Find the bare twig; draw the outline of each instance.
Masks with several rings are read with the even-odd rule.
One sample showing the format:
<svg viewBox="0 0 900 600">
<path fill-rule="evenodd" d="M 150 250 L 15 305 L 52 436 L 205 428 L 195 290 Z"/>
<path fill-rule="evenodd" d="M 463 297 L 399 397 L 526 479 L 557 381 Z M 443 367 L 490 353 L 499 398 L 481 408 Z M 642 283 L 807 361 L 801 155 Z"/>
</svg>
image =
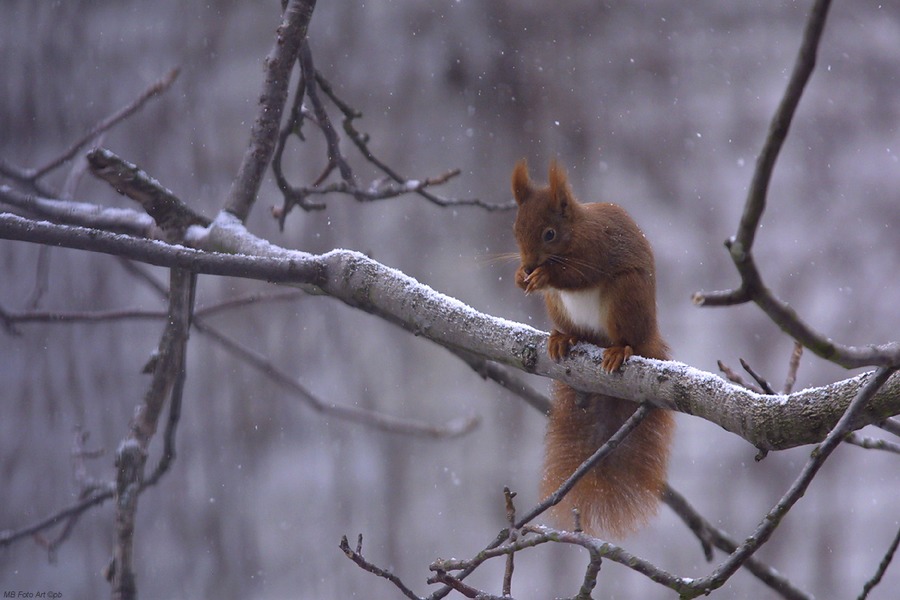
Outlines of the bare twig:
<svg viewBox="0 0 900 600">
<path fill-rule="evenodd" d="M 175 379 L 171 389 L 166 426 L 163 437 L 163 453 L 154 471 L 144 482 L 143 487 L 155 485 L 159 480 L 170 468 L 176 457 L 176 434 L 181 415 L 184 387 L 187 374 L 186 365 L 186 354 L 184 344 L 176 351 L 180 352 L 175 370 Z M 189 272 L 187 281 L 182 283 L 190 289 L 183 291 L 175 289 L 170 291 L 170 297 L 176 293 L 187 295 L 187 303 L 188 309 L 184 315 L 180 315 L 184 329 L 183 334 L 185 343 L 193 318 L 193 310 L 196 294 L 197 275 Z"/>
<path fill-rule="evenodd" d="M 795 384 L 800 362 L 803 352 L 803 345 L 799 342 L 795 341 L 789 364 L 789 368 L 782 391 L 785 396 L 791 393 Z"/>
<path fill-rule="evenodd" d="M 462 579 L 463 575 L 472 572 L 487 560 L 552 542 L 577 545 L 593 551 L 592 555 L 612 560 L 648 577 L 648 578 L 688 597 L 694 592 L 691 579 L 682 578 L 657 567 L 648 561 L 632 554 L 620 546 L 598 539 L 581 532 L 564 531 L 544 526 L 530 525 L 523 528 L 523 535 L 517 541 L 497 545 L 481 552 L 471 559 L 461 560 L 454 559 L 434 561 L 429 567 L 431 571 L 436 573 L 458 571 L 462 574 L 455 579 Z M 596 568 L 592 561 L 589 570 Z"/>
<path fill-rule="evenodd" d="M 179 382 L 183 377 L 187 341 L 193 304 L 195 275 L 188 271 L 173 268 L 170 273 L 169 318 L 159 345 L 158 358 L 155 362 L 152 381 L 142 403 L 138 407 L 128 433 L 116 452 L 115 539 L 112 563 L 108 571 L 114 600 L 131 600 L 136 597 L 133 544 L 138 497 L 145 487 L 144 470 L 150 442 L 156 431 L 159 418 L 166 401 L 173 392 L 179 392 Z M 158 470 L 160 476 L 165 471 L 171 458 L 164 457 Z"/>
<path fill-rule="evenodd" d="M 652 407 L 647 404 L 641 404 L 637 409 L 608 440 L 587 459 L 579 467 L 556 491 L 530 511 L 516 523 L 516 528 L 520 528 L 529 523 L 551 507 L 559 503 L 578 481 L 604 458 L 616 449 L 627 436 L 640 424 L 650 411 Z"/>
<path fill-rule="evenodd" d="M 299 51 L 299 62 L 303 73 L 306 86 L 306 96 L 309 100 L 317 123 L 322 131 L 326 142 L 328 163 L 323 173 L 313 185 L 314 188 L 321 184 L 335 167 L 339 170 L 342 179 L 349 185 L 356 187 L 355 179 L 352 170 L 340 150 L 339 138 L 332 124 L 324 105 L 318 95 L 313 58 L 308 40 L 304 40 Z"/>
<path fill-rule="evenodd" d="M 461 173 L 457 168 L 437 176 L 423 179 L 407 179 L 375 156 L 368 146 L 369 137 L 354 128 L 353 121 L 362 117 L 362 113 L 341 99 L 325 77 L 314 66 L 312 54 L 308 44 L 304 43 L 299 52 L 302 74 L 288 121 L 280 133 L 273 164 L 276 180 L 284 196 L 283 206 L 272 210 L 282 228 L 288 214 L 295 205 L 307 210 L 325 209 L 325 203 L 310 201 L 309 196 L 339 193 L 349 195 L 362 202 L 389 199 L 414 192 L 438 206 L 476 206 L 489 210 L 506 210 L 515 207 L 514 200 L 501 204 L 486 203 L 478 199 L 445 198 L 431 193 L 430 188 L 443 184 Z M 288 137 L 293 134 L 303 139 L 300 129 L 304 117 L 313 120 L 322 132 L 326 144 L 328 161 L 321 175 L 309 186 L 296 187 L 289 184 L 283 173 L 282 162 L 283 150 Z M 385 175 L 385 179 L 373 181 L 367 189 L 358 186 L 349 163 L 341 152 L 338 135 L 318 93 L 320 89 L 342 113 L 344 132 L 364 158 Z M 324 185 L 325 181 L 336 168 L 341 174 L 341 180 Z M 311 111 L 302 106 L 303 97 L 310 99 Z"/>
<path fill-rule="evenodd" d="M 510 541 L 515 541 L 518 537 L 518 531 L 515 527 L 516 517 L 516 512 L 514 504 L 514 498 L 516 494 L 507 487 L 504 487 L 504 492 L 507 522 L 510 529 Z M 506 565 L 503 578 L 502 591 L 503 596 L 508 597 L 511 595 L 511 588 L 514 569 L 514 553 L 512 552 L 507 555 Z"/>
<path fill-rule="evenodd" d="M 865 600 L 872 589 L 879 584 L 885 572 L 892 561 L 895 553 L 900 543 L 900 531 L 899 529 L 872 578 L 865 583 L 863 590 L 857 600 Z"/>
<path fill-rule="evenodd" d="M 368 147 L 369 138 L 355 129 L 353 121 L 361 117 L 362 113 L 354 109 L 339 98 L 328 81 L 320 72 L 316 72 L 316 80 L 322 90 L 335 104 L 344 115 L 343 126 L 345 132 L 367 161 L 371 163 L 397 184 L 414 192 L 438 206 L 476 206 L 489 211 L 500 210 L 510 210 L 516 206 L 515 201 L 511 200 L 500 204 L 488 203 L 476 198 L 465 199 L 455 198 L 444 198 L 433 194 L 427 189 L 429 185 L 411 185 L 419 182 L 405 178 L 375 156 Z M 441 183 L 450 177 L 457 175 L 459 171 L 452 171 L 432 181 L 436 183 Z"/>
<path fill-rule="evenodd" d="M 729 535 L 705 519 L 691 506 L 683 496 L 667 485 L 662 500 L 684 521 L 700 540 L 705 555 L 708 561 L 713 560 L 713 546 L 729 554 L 735 551 L 738 545 Z M 781 597 L 791 600 L 810 600 L 812 596 L 794 587 L 792 583 L 777 571 L 764 563 L 754 556 L 750 556 L 743 566 L 761 581 L 778 593 Z"/>
<path fill-rule="evenodd" d="M 68 149 L 39 168 L 19 168 L 0 160 L 0 174 L 20 183 L 28 186 L 34 191 L 45 196 L 53 195 L 50 189 L 39 181 L 45 175 L 70 160 L 84 147 L 99 136 L 138 111 L 150 100 L 168 90 L 177 78 L 180 70 L 176 67 L 154 83 L 128 105 L 102 120 L 80 138 L 71 144 Z"/>
<path fill-rule="evenodd" d="M 551 406 L 551 401 L 546 395 L 540 392 L 517 377 L 508 369 L 473 353 L 454 349 L 449 349 L 484 379 L 489 379 L 511 392 L 523 400 L 530 406 L 545 415 L 549 414 Z"/>
<path fill-rule="evenodd" d="M 158 320 L 166 317 L 167 313 L 161 310 L 131 309 L 114 309 L 99 311 L 58 311 L 46 310 L 12 311 L 0 312 L 0 314 L 10 325 L 36 322 L 55 323 L 87 323 L 126 320 Z M 303 292 L 295 291 L 281 291 L 272 293 L 261 293 L 249 294 L 197 309 L 194 314 L 198 318 L 211 316 L 225 311 L 260 303 L 296 300 L 306 296 Z"/>
<path fill-rule="evenodd" d="M 276 146 L 281 118 L 288 96 L 289 79 L 301 45 L 307 34 L 308 26 L 316 4 L 316 0 L 291 0 L 284 9 L 282 23 L 278 29 L 274 46 L 266 60 L 266 74 L 259 100 L 259 111 L 250 133 L 250 142 L 229 192 L 224 208 L 235 215 L 241 222 L 245 221 L 254 203 L 265 172 L 269 165 Z"/>
<path fill-rule="evenodd" d="M 110 483 L 93 480 L 88 474 L 84 458 L 95 458 L 103 454 L 102 450 L 89 451 L 84 449 L 84 445 L 90 433 L 78 427 L 75 431 L 71 453 L 74 479 L 79 489 L 79 499 L 90 498 L 99 491 L 110 489 Z M 47 550 L 50 563 L 55 562 L 57 550 L 70 536 L 74 529 L 82 512 L 74 512 L 66 517 L 61 531 L 51 538 L 43 535 L 43 531 L 37 531 L 33 533 L 34 540 Z"/>
<path fill-rule="evenodd" d="M 900 454 L 900 444 L 882 439 L 876 439 L 863 436 L 856 433 L 851 433 L 846 436 L 845 441 L 850 444 L 858 446 L 865 449 L 872 449 L 885 451 L 897 454 Z"/>
<path fill-rule="evenodd" d="M 268 378 L 301 399 L 317 412 L 360 424 L 387 432 L 441 439 L 463 436 L 474 430 L 481 421 L 477 416 L 459 418 L 443 425 L 432 425 L 416 420 L 393 416 L 349 405 L 337 404 L 323 401 L 301 384 L 292 376 L 278 368 L 266 358 L 227 337 L 198 319 L 194 325 L 198 331 L 210 337 L 230 353 L 238 357 L 245 363 L 266 374 Z"/>
<path fill-rule="evenodd" d="M 13 531 L 8 530 L 0 532 L 0 547 L 6 547 L 24 538 L 31 536 L 56 525 L 65 520 L 81 514 L 93 507 L 113 498 L 115 492 L 112 485 L 94 491 L 88 496 L 71 505 L 56 512 L 32 524 Z"/>
<path fill-rule="evenodd" d="M 721 360 L 717 360 L 717 364 L 719 369 L 725 376 L 728 380 L 737 385 L 757 393 L 762 393 L 761 389 L 755 385 L 744 380 L 740 374 L 735 371 Z"/>
<path fill-rule="evenodd" d="M 739 360 L 742 367 L 757 383 L 765 394 L 770 395 L 774 395 L 774 391 L 766 379 L 760 375 L 750 366 L 748 362 L 741 358 Z"/>
<path fill-rule="evenodd" d="M 876 424 L 880 428 L 887 432 L 892 434 L 896 436 L 900 436 L 900 423 L 895 419 L 889 418 Z"/>
<path fill-rule="evenodd" d="M 98 136 L 132 115 L 138 111 L 151 99 L 167 91 L 177 78 L 180 72 L 180 68 L 174 68 L 144 91 L 144 92 L 128 105 L 104 119 L 83 136 L 75 142 L 62 154 L 34 172 L 34 178 L 38 179 L 74 157 L 78 151 Z"/>
<path fill-rule="evenodd" d="M 9 311 L 6 315 L 10 322 L 23 324 L 32 323 L 90 323 L 125 320 L 158 320 L 167 317 L 166 311 L 156 311 L 141 309 L 115 309 L 111 310 L 91 311 L 55 311 L 51 310 Z"/>
<path fill-rule="evenodd" d="M 340 548 L 346 556 L 363 569 L 377 576 L 388 580 L 403 593 L 403 595 L 412 600 L 424 600 L 417 595 L 395 575 L 389 571 L 380 568 L 366 560 L 362 554 L 362 534 L 359 534 L 357 546 L 355 550 L 351 549 L 346 536 L 342 536 L 340 544 Z"/>
<path fill-rule="evenodd" d="M 586 569 L 582 584 L 577 595 L 575 596 L 574 600 L 592 600 L 592 592 L 597 583 L 597 578 L 601 569 L 602 563 L 602 554 L 594 547 L 587 548 L 590 558 L 589 563 Z"/>
<path fill-rule="evenodd" d="M 278 219 L 280 228 L 283 228 L 289 205 L 293 203 L 299 204 L 305 211 L 326 209 L 325 203 L 311 203 L 305 194 L 291 185 L 284 174 L 283 163 L 284 150 L 290 137 L 295 134 L 301 141 L 306 141 L 302 131 L 302 127 L 306 113 L 303 103 L 307 87 L 305 71 L 301 69 L 294 97 L 287 121 L 279 133 L 278 139 L 272 160 L 272 170 L 277 184 L 285 198 L 285 204 L 280 208 L 272 207 L 273 216 Z"/>
<path fill-rule="evenodd" d="M 691 506 L 683 496 L 672 488 L 667 484 L 663 492 L 662 499 L 682 520 L 695 535 L 700 542 L 705 557 L 707 561 L 713 560 L 713 547 L 714 543 L 711 529 L 708 525 L 707 521 Z M 727 551 L 730 553 L 733 549 Z"/>
</svg>

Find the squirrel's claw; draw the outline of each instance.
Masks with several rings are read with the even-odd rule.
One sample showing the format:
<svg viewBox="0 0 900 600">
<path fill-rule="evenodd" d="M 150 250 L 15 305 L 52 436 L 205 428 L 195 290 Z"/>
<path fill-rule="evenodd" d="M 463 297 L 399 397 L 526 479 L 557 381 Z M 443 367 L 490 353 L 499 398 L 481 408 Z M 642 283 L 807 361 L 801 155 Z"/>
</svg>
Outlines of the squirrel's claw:
<svg viewBox="0 0 900 600">
<path fill-rule="evenodd" d="M 622 346 L 611 346 L 604 349 L 601 365 L 601 367 L 605 373 L 612 373 L 619 370 L 622 366 L 625 360 L 633 355 L 633 351 L 632 347 L 628 345 Z"/>
<path fill-rule="evenodd" d="M 549 276 L 545 268 L 539 266 L 533 270 L 529 274 L 524 276 L 523 280 L 525 284 L 525 293 L 530 294 L 533 292 L 538 291 L 548 286 L 549 282 Z"/>
<path fill-rule="evenodd" d="M 557 330 L 553 329 L 550 334 L 548 342 L 548 353 L 551 358 L 557 362 L 568 355 L 570 348 L 579 341 L 577 337 L 573 335 L 564 333 Z"/>
</svg>

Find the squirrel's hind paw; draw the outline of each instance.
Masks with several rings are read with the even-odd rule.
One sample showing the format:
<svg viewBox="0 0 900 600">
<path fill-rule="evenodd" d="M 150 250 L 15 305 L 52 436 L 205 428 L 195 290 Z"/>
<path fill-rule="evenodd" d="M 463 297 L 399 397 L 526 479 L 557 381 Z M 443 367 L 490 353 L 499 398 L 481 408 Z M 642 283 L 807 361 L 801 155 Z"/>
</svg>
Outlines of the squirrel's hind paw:
<svg viewBox="0 0 900 600">
<path fill-rule="evenodd" d="M 602 359 L 601 368 L 607 373 L 613 373 L 621 368 L 625 360 L 633 355 L 633 350 L 630 346 L 627 345 L 623 346 L 610 346 L 604 350 Z"/>
<path fill-rule="evenodd" d="M 571 347 L 579 341 L 577 337 L 573 335 L 561 332 L 553 328 L 550 334 L 548 342 L 548 354 L 554 361 L 558 361 L 567 356 Z"/>
</svg>

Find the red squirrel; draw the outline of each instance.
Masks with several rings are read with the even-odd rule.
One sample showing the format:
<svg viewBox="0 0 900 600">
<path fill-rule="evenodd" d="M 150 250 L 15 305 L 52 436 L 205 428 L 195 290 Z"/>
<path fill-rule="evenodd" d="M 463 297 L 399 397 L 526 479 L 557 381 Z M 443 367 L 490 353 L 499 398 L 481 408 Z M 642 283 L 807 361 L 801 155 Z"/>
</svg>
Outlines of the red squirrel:
<svg viewBox="0 0 900 600">
<path fill-rule="evenodd" d="M 669 351 L 657 328 L 654 263 L 651 246 L 632 218 L 619 206 L 608 203 L 580 204 L 571 191 L 564 171 L 554 160 L 549 167 L 549 186 L 537 188 L 530 179 L 525 159 L 518 161 L 512 175 L 512 188 L 518 207 L 514 231 L 522 260 L 514 281 L 526 294 L 542 291 L 553 327 L 548 344 L 549 357 L 558 361 L 580 340 L 604 347 L 601 368 L 609 374 L 619 370 L 631 355 L 668 360 Z M 621 538 L 645 524 L 655 513 L 664 487 L 674 420 L 669 411 L 653 408 L 643 422 L 609 455 L 579 481 L 550 515 L 563 525 L 577 506 L 585 532 Z M 634 413 L 637 403 L 599 394 L 583 394 L 560 382 L 554 382 L 552 405 L 546 439 L 546 453 L 541 489 L 543 498 L 552 493 Z"/>
</svg>

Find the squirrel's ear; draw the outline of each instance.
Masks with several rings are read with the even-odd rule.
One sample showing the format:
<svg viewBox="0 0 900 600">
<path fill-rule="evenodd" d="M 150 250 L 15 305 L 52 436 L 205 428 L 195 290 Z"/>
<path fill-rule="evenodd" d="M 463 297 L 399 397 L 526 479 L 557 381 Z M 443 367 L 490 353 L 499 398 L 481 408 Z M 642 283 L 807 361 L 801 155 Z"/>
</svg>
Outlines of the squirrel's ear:
<svg viewBox="0 0 900 600">
<path fill-rule="evenodd" d="M 549 169 L 549 185 L 551 197 L 557 209 L 564 213 L 572 200 L 571 192 L 569 188 L 565 171 L 555 159 L 551 161 Z"/>
<path fill-rule="evenodd" d="M 512 191 L 517 202 L 520 206 L 529 195 L 531 186 L 529 176 L 527 162 L 523 157 L 516 164 L 512 176 Z"/>
</svg>

